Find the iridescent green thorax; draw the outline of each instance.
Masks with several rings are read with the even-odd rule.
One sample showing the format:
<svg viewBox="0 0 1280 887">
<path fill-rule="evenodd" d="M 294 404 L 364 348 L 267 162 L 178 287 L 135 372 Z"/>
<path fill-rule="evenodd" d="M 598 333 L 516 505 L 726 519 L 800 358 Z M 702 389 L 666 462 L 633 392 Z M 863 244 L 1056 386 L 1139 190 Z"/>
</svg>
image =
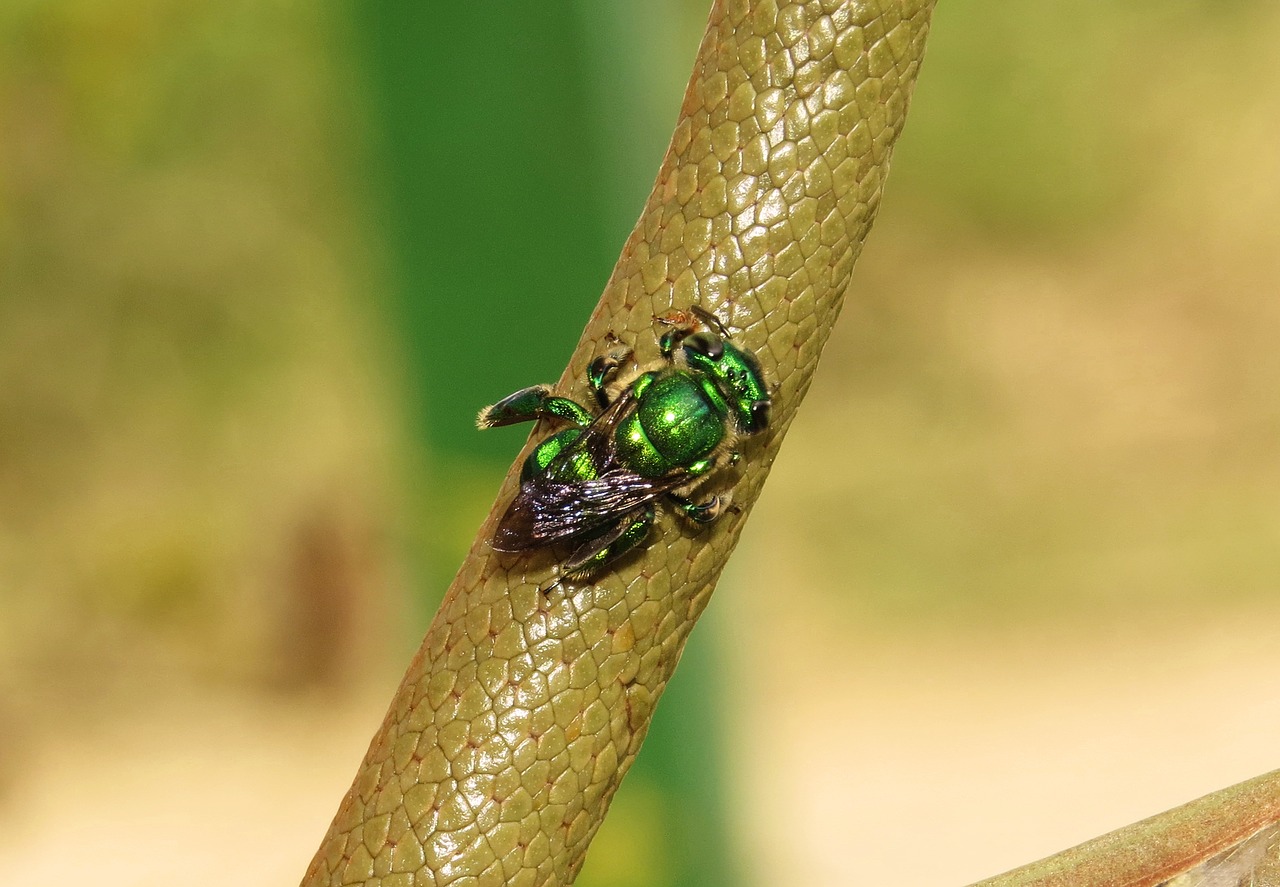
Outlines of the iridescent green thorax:
<svg viewBox="0 0 1280 887">
<path fill-rule="evenodd" d="M 643 477 L 660 477 L 679 467 L 687 467 L 709 455 L 725 439 L 725 421 L 728 415 L 727 407 L 718 390 L 701 376 L 688 371 L 678 370 L 667 375 L 647 374 L 635 386 L 642 395 L 636 410 L 620 424 L 614 436 L 619 459 Z"/>
</svg>

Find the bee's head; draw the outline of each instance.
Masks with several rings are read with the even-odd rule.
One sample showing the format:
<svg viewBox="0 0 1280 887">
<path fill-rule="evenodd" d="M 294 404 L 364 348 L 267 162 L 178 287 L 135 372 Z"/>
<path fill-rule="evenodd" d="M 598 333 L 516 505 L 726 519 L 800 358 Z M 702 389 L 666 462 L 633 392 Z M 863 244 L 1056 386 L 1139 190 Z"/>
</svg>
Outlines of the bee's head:
<svg viewBox="0 0 1280 887">
<path fill-rule="evenodd" d="M 742 433 L 753 434 L 764 429 L 768 424 L 770 408 L 770 397 L 765 386 L 758 362 L 753 354 L 737 347 L 717 334 L 709 332 L 696 332 L 685 337 L 680 345 L 687 365 L 707 375 L 725 398 Z"/>
</svg>

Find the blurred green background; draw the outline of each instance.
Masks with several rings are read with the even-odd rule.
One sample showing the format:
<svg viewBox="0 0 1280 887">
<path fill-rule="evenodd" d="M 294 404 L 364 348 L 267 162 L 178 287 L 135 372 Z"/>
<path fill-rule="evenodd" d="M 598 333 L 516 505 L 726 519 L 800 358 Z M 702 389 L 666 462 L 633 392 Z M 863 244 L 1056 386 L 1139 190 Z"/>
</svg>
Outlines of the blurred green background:
<svg viewBox="0 0 1280 887">
<path fill-rule="evenodd" d="M 51 854 L 99 884 L 215 883 L 226 871 L 200 862 L 237 846 L 246 885 L 297 882 L 399 677 L 523 437 L 473 430 L 474 411 L 514 388 L 557 378 L 656 173 L 707 12 L 704 0 L 437 7 L 428 4 L 17 0 L 0 7 L 0 881 L 44 884 Z M 1267 690 L 1280 585 L 1280 152 L 1280 11 L 1262 0 L 1017 4 L 943 3 L 886 200 L 828 354 L 750 527 L 579 881 L 587 887 L 797 883 L 960 883 L 1271 767 L 1280 713 Z M 928 852 L 918 850 L 922 810 L 939 824 Z M 70 811 L 83 833 L 66 848 Z"/>
</svg>

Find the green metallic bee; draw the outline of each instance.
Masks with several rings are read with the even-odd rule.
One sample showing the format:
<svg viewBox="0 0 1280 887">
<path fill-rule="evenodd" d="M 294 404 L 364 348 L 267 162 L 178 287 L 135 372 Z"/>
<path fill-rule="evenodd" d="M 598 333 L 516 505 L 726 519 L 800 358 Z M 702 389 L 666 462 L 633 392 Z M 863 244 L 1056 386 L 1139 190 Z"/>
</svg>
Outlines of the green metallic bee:
<svg viewBox="0 0 1280 887">
<path fill-rule="evenodd" d="M 615 382 L 620 367 L 632 357 L 628 349 L 596 358 L 588 368 L 587 381 L 601 412 L 596 416 L 573 400 L 555 396 L 549 386 L 534 386 L 520 390 L 480 412 L 476 424 L 483 429 L 546 418 L 571 425 L 537 444 L 523 466 L 520 489 L 499 523 L 492 547 L 502 552 L 523 552 L 562 543 L 574 546 L 559 568 L 559 576 L 575 577 L 594 573 L 645 541 L 655 519 L 655 501 L 661 497 L 692 522 L 706 525 L 719 515 L 722 503 L 718 495 L 700 503 L 687 498 L 693 487 L 715 467 L 736 461 L 735 438 L 758 433 L 768 426 L 771 401 L 756 356 L 732 344 L 722 324 L 710 313 L 695 306 L 690 312 L 705 329 L 695 326 L 682 311 L 671 314 L 680 324 L 659 339 L 664 364 Z"/>
</svg>

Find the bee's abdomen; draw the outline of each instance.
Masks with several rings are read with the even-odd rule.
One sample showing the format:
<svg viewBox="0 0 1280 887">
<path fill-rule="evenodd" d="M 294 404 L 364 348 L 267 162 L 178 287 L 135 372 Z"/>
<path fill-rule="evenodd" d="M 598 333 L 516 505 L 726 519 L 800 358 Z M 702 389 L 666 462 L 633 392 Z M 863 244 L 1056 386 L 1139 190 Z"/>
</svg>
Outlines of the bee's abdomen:
<svg viewBox="0 0 1280 887">
<path fill-rule="evenodd" d="M 552 463 L 567 447 L 581 436 L 583 430 L 576 428 L 570 428 L 559 432 L 538 444 L 527 458 L 522 470 L 522 481 L 527 482 L 544 473 Z M 594 478 L 597 473 L 593 470 L 584 473 L 579 464 L 582 460 L 570 460 L 568 471 L 588 474 L 586 477 L 571 476 L 574 480 Z"/>
<path fill-rule="evenodd" d="M 687 466 L 709 455 L 724 440 L 727 411 L 718 393 L 690 373 L 676 373 L 655 381 L 645 392 L 636 410 L 620 424 L 616 433 L 617 452 L 625 465 L 642 476 L 659 477 L 681 467 Z"/>
</svg>

